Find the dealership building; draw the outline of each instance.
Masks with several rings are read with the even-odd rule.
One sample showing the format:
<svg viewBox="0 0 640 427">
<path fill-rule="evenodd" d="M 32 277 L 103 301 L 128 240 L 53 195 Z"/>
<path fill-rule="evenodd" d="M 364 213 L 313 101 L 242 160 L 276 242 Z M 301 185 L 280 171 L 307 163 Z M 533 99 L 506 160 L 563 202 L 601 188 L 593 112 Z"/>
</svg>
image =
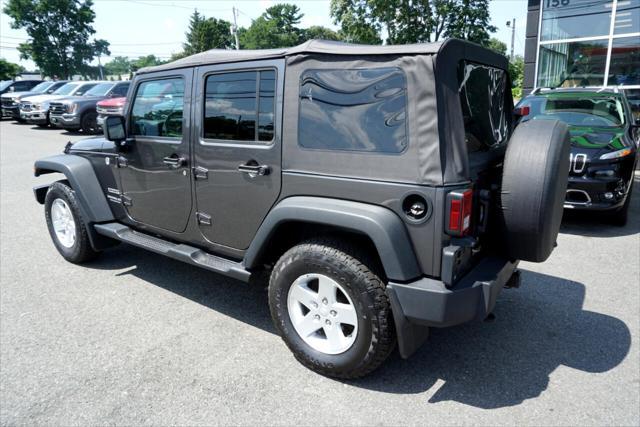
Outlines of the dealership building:
<svg viewBox="0 0 640 427">
<path fill-rule="evenodd" d="M 537 87 L 593 87 L 616 86 L 628 89 L 640 89 L 640 0 L 529 0 L 526 33 L 524 87 L 526 93 Z"/>
</svg>

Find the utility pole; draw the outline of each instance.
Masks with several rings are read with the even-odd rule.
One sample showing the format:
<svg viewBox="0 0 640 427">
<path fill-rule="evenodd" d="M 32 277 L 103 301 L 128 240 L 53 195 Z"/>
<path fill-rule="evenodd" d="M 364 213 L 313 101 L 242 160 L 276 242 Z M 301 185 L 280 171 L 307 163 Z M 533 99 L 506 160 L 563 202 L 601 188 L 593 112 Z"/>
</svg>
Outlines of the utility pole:
<svg viewBox="0 0 640 427">
<path fill-rule="evenodd" d="M 235 46 L 236 50 L 239 50 L 239 41 L 238 32 L 237 19 L 237 15 L 235 5 L 233 8 L 232 6 L 233 20 L 234 22 L 232 28 L 232 32 L 235 38 Z"/>
<path fill-rule="evenodd" d="M 99 71 L 100 75 L 100 79 L 103 80 L 104 80 L 103 69 L 102 70 L 101 60 L 101 56 L 99 53 L 98 55 Z"/>
<path fill-rule="evenodd" d="M 512 21 L 507 21 L 506 25 L 512 29 L 511 41 L 510 58 L 512 62 L 514 59 L 514 46 L 515 38 L 516 22 L 516 18 L 513 18 Z"/>
</svg>

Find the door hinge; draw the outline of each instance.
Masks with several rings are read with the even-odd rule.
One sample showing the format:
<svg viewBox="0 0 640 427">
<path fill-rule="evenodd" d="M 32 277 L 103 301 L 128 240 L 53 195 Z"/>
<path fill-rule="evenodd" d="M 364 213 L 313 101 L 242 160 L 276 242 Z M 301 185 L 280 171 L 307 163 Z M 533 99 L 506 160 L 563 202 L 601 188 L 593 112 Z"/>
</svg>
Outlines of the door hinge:
<svg viewBox="0 0 640 427">
<path fill-rule="evenodd" d="M 128 159 L 122 156 L 118 156 L 116 160 L 116 166 L 119 168 L 124 168 L 128 166 Z"/>
<path fill-rule="evenodd" d="M 198 224 L 203 225 L 210 225 L 212 224 L 211 217 L 210 215 L 200 212 L 196 212 L 196 216 Z"/>
<path fill-rule="evenodd" d="M 125 206 L 132 206 L 132 200 L 129 196 L 122 194 L 121 197 L 122 204 Z"/>
<path fill-rule="evenodd" d="M 208 169 L 207 169 L 200 166 L 193 168 L 193 173 L 196 180 L 207 180 L 208 178 Z"/>
</svg>

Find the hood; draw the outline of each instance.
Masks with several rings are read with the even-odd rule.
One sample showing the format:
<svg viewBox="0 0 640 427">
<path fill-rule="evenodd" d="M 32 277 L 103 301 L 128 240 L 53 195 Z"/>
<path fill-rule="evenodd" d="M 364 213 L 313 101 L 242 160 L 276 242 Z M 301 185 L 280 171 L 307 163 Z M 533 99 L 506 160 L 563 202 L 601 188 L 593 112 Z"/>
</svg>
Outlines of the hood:
<svg viewBox="0 0 640 427">
<path fill-rule="evenodd" d="M 116 98 L 108 98 L 99 102 L 97 106 L 105 108 L 112 107 L 116 107 L 118 108 L 124 106 L 124 105 L 126 101 L 126 97 L 120 97 Z"/>
<path fill-rule="evenodd" d="M 103 147 L 105 143 L 114 144 L 107 141 L 104 137 L 98 136 L 77 141 L 70 146 L 69 152 L 78 151 L 102 151 Z"/>
<path fill-rule="evenodd" d="M 577 153 L 583 153 L 587 154 L 589 158 L 596 158 L 605 153 L 620 150 L 629 147 L 632 143 L 625 137 L 626 127 L 614 128 L 581 127 L 571 126 L 570 129 L 572 152 Z"/>
<path fill-rule="evenodd" d="M 3 99 L 14 99 L 26 97 L 26 96 L 37 95 L 41 94 L 41 92 L 34 92 L 25 91 L 21 92 L 13 92 L 2 94 L 1 97 Z"/>
<path fill-rule="evenodd" d="M 23 100 L 27 100 L 32 103 L 39 103 L 45 101 L 50 101 L 64 98 L 68 96 L 69 95 L 67 95 L 42 94 L 44 95 L 40 95 L 30 96 L 26 98 L 23 98 Z"/>
<path fill-rule="evenodd" d="M 61 103 L 71 103 L 78 100 L 89 99 L 91 99 L 80 96 L 67 96 L 69 95 L 65 96 L 59 97 L 53 100 L 53 101 Z"/>
</svg>

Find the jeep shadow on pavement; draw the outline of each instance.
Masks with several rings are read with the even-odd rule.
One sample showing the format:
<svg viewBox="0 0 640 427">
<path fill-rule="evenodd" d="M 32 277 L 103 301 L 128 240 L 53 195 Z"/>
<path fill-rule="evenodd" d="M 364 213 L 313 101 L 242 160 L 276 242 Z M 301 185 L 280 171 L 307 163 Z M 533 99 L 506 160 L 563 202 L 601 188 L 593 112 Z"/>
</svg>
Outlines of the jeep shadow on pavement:
<svg viewBox="0 0 640 427">
<path fill-rule="evenodd" d="M 139 71 L 132 83 L 124 116 L 107 117 L 103 125 L 105 136 L 67 145 L 63 154 L 36 161 L 35 175 L 62 172 L 67 179 L 33 189 L 37 200 L 43 204 L 50 236 L 63 258 L 76 264 L 95 258 L 101 250 L 123 242 L 246 282 L 269 276 L 269 307 L 276 329 L 299 362 L 321 374 L 341 378 L 362 377 L 378 367 L 396 347 L 406 359 L 426 341 L 429 330 L 485 319 L 493 310 L 501 289 L 519 285 L 518 261 L 543 262 L 551 255 L 560 226 L 568 176 L 569 134 L 567 126 L 558 120 L 532 121 L 515 126 L 507 59 L 492 51 L 461 40 L 402 46 L 363 46 L 313 40 L 293 48 L 251 51 L 210 51 Z"/>
</svg>

